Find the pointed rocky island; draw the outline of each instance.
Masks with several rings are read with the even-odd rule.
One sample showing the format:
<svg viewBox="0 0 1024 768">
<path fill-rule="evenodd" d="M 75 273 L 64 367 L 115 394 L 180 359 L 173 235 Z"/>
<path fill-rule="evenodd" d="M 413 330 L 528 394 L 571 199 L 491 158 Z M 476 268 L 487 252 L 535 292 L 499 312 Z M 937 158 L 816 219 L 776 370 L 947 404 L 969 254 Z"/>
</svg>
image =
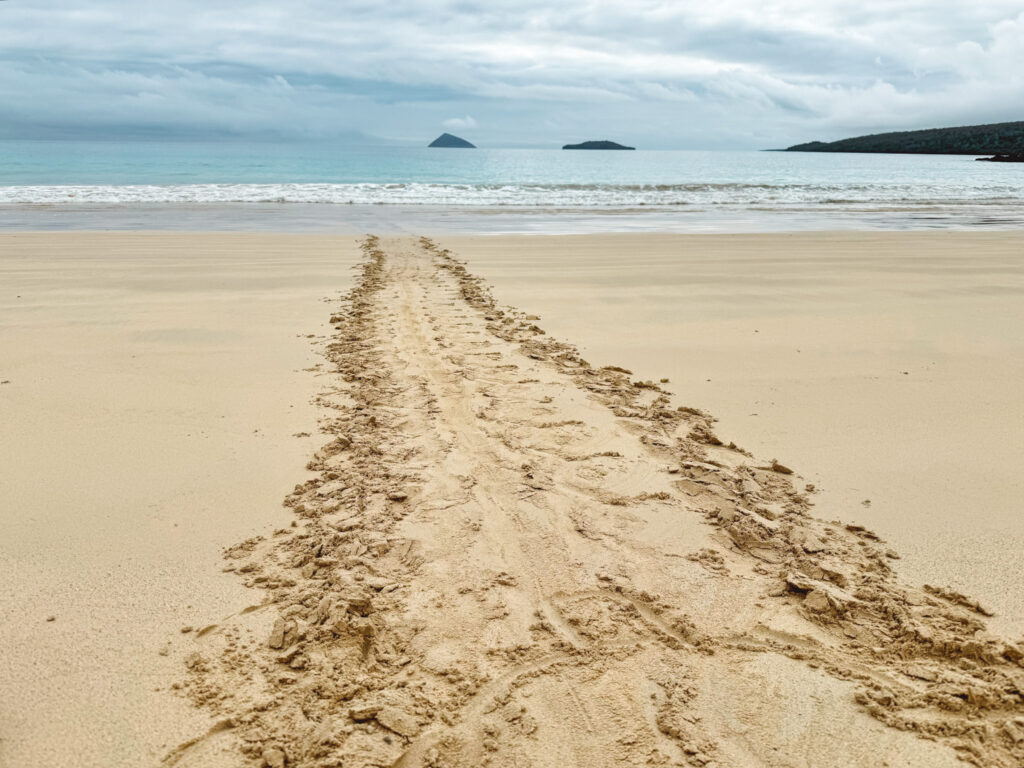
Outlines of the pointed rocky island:
<svg viewBox="0 0 1024 768">
<path fill-rule="evenodd" d="M 635 150 L 635 147 L 625 146 L 609 140 L 598 140 L 594 141 L 587 141 L 577 144 L 567 144 L 562 147 L 563 150 Z"/>
<path fill-rule="evenodd" d="M 429 144 L 428 147 L 435 148 L 477 148 L 473 144 L 461 138 L 448 133 L 442 133 L 439 137 Z"/>
</svg>

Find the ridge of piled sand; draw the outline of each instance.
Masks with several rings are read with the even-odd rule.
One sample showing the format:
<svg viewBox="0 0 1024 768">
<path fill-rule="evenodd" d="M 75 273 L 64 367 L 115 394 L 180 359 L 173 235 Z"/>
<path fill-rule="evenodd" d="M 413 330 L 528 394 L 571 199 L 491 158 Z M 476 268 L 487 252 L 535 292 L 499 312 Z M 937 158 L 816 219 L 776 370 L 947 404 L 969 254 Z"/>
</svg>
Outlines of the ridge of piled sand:
<svg viewBox="0 0 1024 768">
<path fill-rule="evenodd" d="M 484 284 L 432 241 L 369 239 L 359 281 L 330 319 L 338 331 L 325 347 L 336 382 L 320 403 L 335 414 L 320 425 L 331 438 L 309 465 L 318 475 L 286 499 L 297 515 L 293 526 L 229 549 L 230 566 L 265 596 L 242 613 L 197 632 L 184 692 L 221 718 L 210 732 L 170 752 L 166 765 L 202 765 L 238 749 L 254 763 L 272 766 L 689 765 L 953 765 L 958 757 L 978 765 L 1014 767 L 1024 761 L 1024 647 L 986 634 L 983 606 L 948 589 L 905 587 L 891 568 L 891 556 L 868 529 L 816 519 L 789 469 L 719 442 L 706 413 L 672 406 L 659 384 L 631 381 L 628 370 L 590 367 L 570 345 L 548 339 L 532 317 L 497 305 Z"/>
</svg>

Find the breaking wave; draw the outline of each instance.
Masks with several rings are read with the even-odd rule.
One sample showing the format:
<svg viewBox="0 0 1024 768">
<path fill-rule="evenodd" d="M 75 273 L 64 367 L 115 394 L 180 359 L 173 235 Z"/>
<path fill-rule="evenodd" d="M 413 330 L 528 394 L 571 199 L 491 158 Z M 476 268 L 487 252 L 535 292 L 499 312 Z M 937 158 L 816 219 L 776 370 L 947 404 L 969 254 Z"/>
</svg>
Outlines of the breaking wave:
<svg viewBox="0 0 1024 768">
<path fill-rule="evenodd" d="M 170 185 L 29 185 L 0 187 L 0 204 L 109 204 L 301 203 L 306 204 L 562 208 L 612 208 L 702 206 L 785 207 L 796 206 L 919 207 L 962 204 L 1023 205 L 1022 188 L 1016 185 L 951 187 L 944 184 L 784 184 L 750 183 L 624 184 L 500 184 L 388 183 L 337 183 L 219 184 L 215 183 Z"/>
</svg>

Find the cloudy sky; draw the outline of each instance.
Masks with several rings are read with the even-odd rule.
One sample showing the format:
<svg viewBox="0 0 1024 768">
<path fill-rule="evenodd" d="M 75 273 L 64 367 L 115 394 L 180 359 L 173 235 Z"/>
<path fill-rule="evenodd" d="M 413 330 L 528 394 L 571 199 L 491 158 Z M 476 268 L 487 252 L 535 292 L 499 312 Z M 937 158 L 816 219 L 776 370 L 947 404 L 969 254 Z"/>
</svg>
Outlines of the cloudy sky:
<svg viewBox="0 0 1024 768">
<path fill-rule="evenodd" d="M 447 129 L 484 146 L 547 146 L 591 138 L 613 138 L 650 148 L 760 148 L 895 129 L 1024 120 L 1024 0 L 702 0 L 698 2 L 635 0 L 247 0 L 5 0 L 0 3 L 0 137 L 246 137 L 325 138 L 421 144 Z"/>
</svg>

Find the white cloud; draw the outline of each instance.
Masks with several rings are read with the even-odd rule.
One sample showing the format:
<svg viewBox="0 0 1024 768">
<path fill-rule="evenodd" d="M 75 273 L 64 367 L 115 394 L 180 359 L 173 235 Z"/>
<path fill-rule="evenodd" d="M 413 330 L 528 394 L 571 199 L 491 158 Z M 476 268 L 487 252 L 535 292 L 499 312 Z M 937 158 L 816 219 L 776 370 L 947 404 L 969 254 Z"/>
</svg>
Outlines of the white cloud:
<svg viewBox="0 0 1024 768">
<path fill-rule="evenodd" d="M 432 135 L 431 125 L 467 130 L 483 145 L 562 144 L 568 135 L 615 135 L 640 146 L 772 146 L 881 130 L 1024 119 L 1024 19 L 1019 0 L 845 0 L 720 0 L 711 4 L 642 0 L 568 0 L 556 6 L 539 0 L 345 0 L 291 0 L 288 4 L 266 0 L 167 0 L 158 4 L 125 0 L 36 0 L 0 3 L 0 130 L 20 135 L 135 132 L 275 134 L 303 137 L 359 132 L 418 144 Z"/>
<path fill-rule="evenodd" d="M 476 128 L 477 126 L 477 122 L 471 115 L 467 115 L 464 117 L 457 117 L 448 119 L 443 122 L 443 126 L 455 130 L 462 130 Z"/>
</svg>

